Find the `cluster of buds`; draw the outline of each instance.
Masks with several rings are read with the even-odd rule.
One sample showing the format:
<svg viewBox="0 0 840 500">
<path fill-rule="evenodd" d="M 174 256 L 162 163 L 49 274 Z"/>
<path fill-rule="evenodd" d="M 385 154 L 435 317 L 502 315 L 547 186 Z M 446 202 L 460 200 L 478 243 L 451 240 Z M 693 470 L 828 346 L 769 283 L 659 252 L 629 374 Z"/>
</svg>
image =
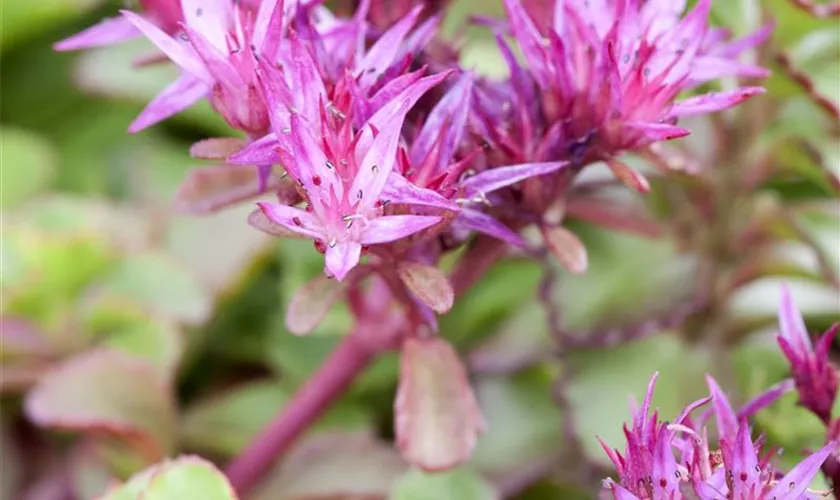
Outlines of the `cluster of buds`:
<svg viewBox="0 0 840 500">
<path fill-rule="evenodd" d="M 494 81 L 460 67 L 450 51 L 434 50 L 444 2 L 396 3 L 360 0 L 349 17 L 338 16 L 316 0 L 141 0 L 139 12 L 127 11 L 56 45 L 61 51 L 102 46 L 144 34 L 182 74 L 155 98 L 129 128 L 136 133 L 206 98 L 222 118 L 245 137 L 207 139 L 193 147 L 193 156 L 225 161 L 225 167 L 194 173 L 188 184 L 200 176 L 250 169 L 257 180 L 251 188 L 216 186 L 219 199 L 204 206 L 214 210 L 263 195 L 248 221 L 256 228 L 275 236 L 311 239 L 325 260 L 325 275 L 342 288 L 327 294 L 322 276 L 299 292 L 289 309 L 288 323 L 298 334 L 313 329 L 339 295 L 345 294 L 356 319 L 355 338 L 365 353 L 401 346 L 404 360 L 397 407 L 397 441 L 411 460 L 425 469 L 442 469 L 468 457 L 476 436 L 484 427 L 461 366 L 446 342 L 435 337 L 437 315 L 451 309 L 455 293 L 470 286 L 456 281 L 471 272 L 446 277 L 437 267 L 442 258 L 480 233 L 509 246 L 535 250 L 519 233 L 526 226 L 538 224 L 548 248 L 573 270 L 583 271 L 586 259 L 569 259 L 570 247 L 581 244 L 550 216 L 583 166 L 604 161 L 621 181 L 639 191 L 647 191 L 647 181 L 618 157 L 690 133 L 678 125 L 680 118 L 725 110 L 763 91 L 759 86 L 678 98 L 721 77 L 762 77 L 765 69 L 737 61 L 737 56 L 767 38 L 769 27 L 733 42 L 726 31 L 709 26 L 710 0 L 701 0 L 685 14 L 685 2 L 649 0 L 555 0 L 550 23 L 530 17 L 534 1 L 504 0 L 508 20 L 481 21 L 495 32 L 510 75 Z M 649 400 L 628 438 L 633 440 L 626 456 L 610 454 L 622 470 L 622 485 L 613 484 L 613 492 L 647 498 L 667 489 L 672 498 L 681 481 L 722 492 L 718 477 L 741 477 L 754 451 L 746 425 L 735 434 L 723 436 L 725 472 L 703 471 L 675 463 L 671 445 L 686 432 L 697 439 L 703 431 L 690 427 L 687 416 L 670 426 L 645 421 Z M 456 415 L 450 427 L 457 448 L 441 458 L 441 447 L 419 445 L 431 431 L 417 415 L 440 407 L 421 399 L 434 397 L 437 388 L 423 387 L 424 360 L 436 361 L 451 378 L 463 415 Z M 746 471 L 754 495 L 781 486 L 764 471 Z M 524 55 L 524 66 L 516 60 L 503 36 L 512 35 Z M 467 253 L 459 268 L 477 269 L 474 253 Z M 799 488 L 808 469 L 788 481 Z M 730 491 L 740 491 L 741 483 L 730 481 Z M 690 446 L 683 456 L 700 458 Z M 799 344 L 787 341 L 797 357 Z"/>
<path fill-rule="evenodd" d="M 838 390 L 836 368 L 829 364 L 825 356 L 815 353 L 809 341 L 800 315 L 793 304 L 787 289 L 783 288 L 782 300 L 779 311 L 780 334 L 779 343 L 793 365 L 793 380 L 786 380 L 760 394 L 736 412 L 722 389 L 710 375 L 706 377 L 711 396 L 690 403 L 672 423 L 660 422 L 656 410 L 649 416 L 657 373 L 651 379 L 642 407 L 634 413 L 632 428 L 624 428 L 628 446 L 623 454 L 601 443 L 617 470 L 619 480 L 608 479 L 604 480 L 604 493 L 618 500 L 699 498 L 705 500 L 793 500 L 814 498 L 808 487 L 820 469 L 834 471 L 838 453 L 837 436 L 830 433 L 825 446 L 807 457 L 787 473 L 780 472 L 773 465 L 774 451 L 764 449 L 763 437 L 753 440 L 748 418 L 773 403 L 781 396 L 794 388 L 798 391 L 801 403 L 819 416 L 828 402 L 827 424 L 831 419 L 830 408 Z M 714 415 L 717 440 L 715 447 L 709 440 L 706 423 Z M 692 413 L 710 403 L 712 408 L 692 420 Z M 834 337 L 836 329 L 832 328 L 824 337 Z M 792 349 L 793 333 L 799 345 Z"/>
</svg>

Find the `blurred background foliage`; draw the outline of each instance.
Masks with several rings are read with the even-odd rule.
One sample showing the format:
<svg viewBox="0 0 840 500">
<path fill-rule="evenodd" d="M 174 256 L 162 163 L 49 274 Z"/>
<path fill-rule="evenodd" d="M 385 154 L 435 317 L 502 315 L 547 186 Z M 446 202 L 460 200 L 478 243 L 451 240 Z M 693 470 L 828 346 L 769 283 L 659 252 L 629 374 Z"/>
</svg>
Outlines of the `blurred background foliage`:
<svg viewBox="0 0 840 500">
<path fill-rule="evenodd" d="M 307 242 L 270 240 L 245 224 L 248 206 L 200 217 L 177 214 L 171 204 L 184 172 L 200 164 L 187 155 L 192 141 L 231 133 L 205 103 L 137 136 L 125 133 L 129 122 L 176 71 L 170 67 L 131 68 L 131 59 L 150 48 L 143 41 L 77 54 L 53 53 L 50 44 L 115 11 L 118 3 L 101 0 L 40 0 L 2 4 L 1 138 L 2 142 L 2 338 L 0 348 L 2 409 L 0 498 L 50 499 L 69 488 L 77 498 L 93 498 L 113 482 L 176 452 L 196 453 L 219 462 L 232 457 L 276 413 L 348 329 L 349 314 L 339 305 L 313 335 L 301 339 L 284 331 L 284 309 L 293 291 L 321 271 L 321 258 Z M 372 498 L 481 500 L 506 496 L 525 499 L 590 498 L 566 452 L 574 438 L 588 461 L 608 465 L 594 435 L 619 446 L 629 395 L 640 396 L 653 370 L 661 372 L 655 403 L 669 419 L 685 404 L 704 393 L 703 373 L 722 377 L 738 402 L 786 376 L 786 367 L 772 339 L 779 280 L 789 281 L 812 330 L 821 330 L 838 319 L 838 292 L 825 278 L 840 272 L 840 215 L 829 171 L 838 176 L 840 157 L 835 126 L 776 63 L 767 96 L 757 98 L 762 131 L 740 162 L 766 157 L 776 174 L 753 189 L 758 207 L 805 206 L 791 213 L 797 224 L 775 229 L 790 242 L 775 246 L 757 276 L 726 301 L 727 331 L 715 336 L 703 313 L 669 326 L 653 320 L 691 298 L 700 273 L 696 257 L 679 237 L 654 238 L 616 233 L 573 219 L 568 224 L 589 248 L 589 270 L 583 277 L 560 273 L 553 297 L 562 312 L 563 328 L 581 334 L 581 345 L 559 364 L 536 293 L 542 271 L 535 263 L 512 259 L 497 266 L 441 320 L 441 330 L 466 356 L 489 428 L 468 465 L 449 473 L 431 476 L 408 470 L 390 446 L 393 397 L 397 378 L 397 356 L 384 356 L 305 438 L 261 490 L 258 499 L 334 498 L 352 493 Z M 765 60 L 782 50 L 813 80 L 817 92 L 837 100 L 840 87 L 840 35 L 835 22 L 815 20 L 783 0 L 714 2 L 714 18 L 737 33 L 747 33 L 761 23 L 759 4 L 778 20 Z M 486 75 L 504 75 L 490 35 L 478 28 L 460 29 L 469 14 L 502 12 L 498 2 L 459 1 L 450 12 L 445 31 L 462 42 L 464 62 Z M 816 446 L 822 440 L 821 425 L 796 406 L 792 395 L 760 415 L 757 423 L 774 444 L 793 451 Z M 646 198 L 623 191 L 615 196 L 647 207 L 663 221 L 677 213 L 667 184 L 691 184 L 684 174 L 654 182 L 654 192 Z M 685 146 L 701 157 L 715 142 L 711 123 L 696 122 Z M 573 372 L 565 406 L 551 398 L 557 376 Z M 625 330 L 639 328 L 638 340 L 611 345 L 609 329 Z M 204 467 L 188 463 L 176 473 L 204 478 Z M 631 159 L 643 171 L 643 159 Z"/>
</svg>

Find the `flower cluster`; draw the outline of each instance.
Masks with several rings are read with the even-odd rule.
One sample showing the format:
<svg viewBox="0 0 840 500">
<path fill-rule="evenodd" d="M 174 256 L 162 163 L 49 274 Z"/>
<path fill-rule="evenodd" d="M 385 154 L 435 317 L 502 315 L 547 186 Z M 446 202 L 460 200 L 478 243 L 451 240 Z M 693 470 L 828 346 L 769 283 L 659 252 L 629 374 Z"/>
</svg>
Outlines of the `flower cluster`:
<svg viewBox="0 0 840 500">
<path fill-rule="evenodd" d="M 831 421 L 830 404 L 836 395 L 836 369 L 829 365 L 824 355 L 815 354 L 808 341 L 800 314 L 793 305 L 788 290 L 784 288 L 779 314 L 779 321 L 783 334 L 778 338 L 784 352 L 790 358 L 794 373 L 794 381 L 786 380 L 759 395 L 736 412 L 722 389 L 710 375 L 706 377 L 711 396 L 689 404 L 672 423 L 660 422 L 656 410 L 649 416 L 657 373 L 651 379 L 642 407 L 635 412 L 631 429 L 624 426 L 628 446 L 623 454 L 601 442 L 602 446 L 617 469 L 618 481 L 608 479 L 604 481 L 604 491 L 617 500 L 699 498 L 705 500 L 794 500 L 812 498 L 807 488 L 825 462 L 835 463 L 838 444 L 835 437 L 830 435 L 826 445 L 806 458 L 786 474 L 779 471 L 772 465 L 773 451 L 764 449 L 763 438 L 753 440 L 747 419 L 795 387 L 804 406 L 815 405 L 821 411 L 826 400 L 830 403 L 825 422 Z M 709 440 L 706 423 L 712 414 L 715 418 L 717 447 Z M 709 402 L 713 408 L 693 420 L 691 414 Z M 833 328 L 824 336 L 833 338 L 835 333 Z M 793 341 L 800 343 L 795 347 L 789 347 Z"/>
<path fill-rule="evenodd" d="M 443 2 L 425 2 L 413 7 L 405 2 L 387 9 L 383 2 L 360 1 L 351 18 L 341 18 L 316 1 L 161 0 L 140 2 L 141 12 L 126 11 L 56 45 L 58 49 L 69 50 L 110 44 L 142 34 L 181 70 L 181 76 L 155 98 L 129 128 L 134 133 L 169 117 L 205 97 L 232 128 L 242 131 L 248 140 L 243 150 L 219 152 L 231 166 L 257 166 L 260 179 L 258 192 L 276 188 L 272 165 L 281 166 L 297 187 L 285 183 L 281 203 L 261 202 L 259 208 L 277 233 L 313 238 L 316 249 L 326 255 L 326 272 L 342 281 L 368 251 L 385 260 L 417 260 L 434 263 L 441 253 L 476 230 L 522 246 L 524 241 L 498 217 L 518 228 L 528 222 L 521 208 L 544 210 L 562 194 L 562 185 L 586 162 L 605 160 L 624 178 L 635 176 L 616 159 L 616 155 L 689 133 L 676 124 L 680 117 L 726 109 L 761 91 L 757 86 L 677 100 L 678 94 L 723 76 L 764 76 L 764 69 L 736 61 L 736 55 L 767 37 L 768 29 L 732 43 L 724 31 L 708 27 L 709 0 L 704 0 L 683 17 L 681 3 L 623 0 L 591 2 L 555 1 L 551 26 L 535 24 L 519 0 L 505 1 L 509 22 L 492 24 L 512 74 L 502 82 L 484 80 L 427 50 L 436 34 Z M 519 66 L 501 35 L 513 34 L 525 56 L 526 67 Z M 495 192 L 514 185 L 522 186 L 512 193 Z"/>
</svg>

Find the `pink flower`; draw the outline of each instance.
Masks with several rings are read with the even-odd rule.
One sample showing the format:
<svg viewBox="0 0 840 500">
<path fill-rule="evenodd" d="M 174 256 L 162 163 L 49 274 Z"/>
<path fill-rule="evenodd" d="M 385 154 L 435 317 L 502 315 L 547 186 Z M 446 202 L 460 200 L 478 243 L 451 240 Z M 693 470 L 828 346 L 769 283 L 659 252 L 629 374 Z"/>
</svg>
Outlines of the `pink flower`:
<svg viewBox="0 0 840 500">
<path fill-rule="evenodd" d="M 836 368 L 830 363 L 828 356 L 831 345 L 836 337 L 840 324 L 836 324 L 822 335 L 815 348 L 810 339 L 801 314 L 797 309 L 788 288 L 784 285 L 781 290 L 782 296 L 778 314 L 781 333 L 777 337 L 780 348 L 791 364 L 793 376 L 801 405 L 807 408 L 828 424 L 831 420 L 833 404 L 837 396 L 838 384 L 838 376 Z"/>
<path fill-rule="evenodd" d="M 728 45 L 722 43 L 724 32 L 710 29 L 708 22 L 710 0 L 700 0 L 693 10 L 681 17 L 686 2 L 623 0 L 556 0 L 550 30 L 543 36 L 518 0 L 505 0 L 511 30 L 521 48 L 531 76 L 541 91 L 541 111 L 547 124 L 542 133 L 554 143 L 568 145 L 565 151 L 557 151 L 561 158 L 584 162 L 608 159 L 622 151 L 642 148 L 654 142 L 685 136 L 689 131 L 676 125 L 680 117 L 719 111 L 735 105 L 764 90 L 757 87 L 747 87 L 725 92 L 704 94 L 677 102 L 677 95 L 703 82 L 723 76 L 761 76 L 766 73 L 759 68 L 732 62 L 737 53 L 759 42 L 768 34 L 768 29 L 747 40 Z"/>
<path fill-rule="evenodd" d="M 294 109 L 288 109 L 289 127 L 274 131 L 279 145 L 276 151 L 289 175 L 298 182 L 307 206 L 305 210 L 275 203 L 259 203 L 260 210 L 273 222 L 295 233 L 315 240 L 316 248 L 325 253 L 325 271 L 340 281 L 358 264 L 363 251 L 367 246 L 393 242 L 428 228 L 444 220 L 441 215 L 420 215 L 394 207 L 399 202 L 383 197 L 383 190 L 396 164 L 403 122 L 409 109 L 428 89 L 442 81 L 447 74 L 424 77 L 407 88 L 395 99 L 384 106 L 357 131 L 353 131 L 352 122 L 347 116 L 331 114 L 321 100 L 320 113 L 310 118 Z M 438 196 L 438 209 L 457 210 L 457 206 Z M 284 128 L 284 115 L 273 122 Z M 423 193 L 428 198 L 435 198 L 435 192 Z M 270 97 L 271 103 L 282 104 Z"/>
<path fill-rule="evenodd" d="M 135 38 L 140 37 L 142 33 L 125 17 L 108 18 L 85 30 L 59 42 L 54 45 L 55 50 L 62 51 L 77 50 L 110 45 Z M 158 27 L 164 32 L 172 34 L 179 31 L 179 24 L 184 20 L 180 0 L 139 0 L 143 18 L 150 23 Z"/>
<path fill-rule="evenodd" d="M 280 39 L 291 11 L 285 12 L 283 0 L 262 0 L 257 11 L 245 4 L 231 0 L 181 0 L 185 20 L 183 35 L 173 37 L 145 18 L 129 11 L 122 11 L 124 17 L 148 38 L 182 70 L 182 75 L 152 101 L 130 127 L 130 132 L 136 132 L 167 118 L 188 107 L 203 97 L 208 97 L 212 105 L 232 127 L 242 130 L 252 137 L 261 137 L 269 128 L 268 112 L 256 79 L 255 69 L 259 58 L 276 60 Z"/>
</svg>

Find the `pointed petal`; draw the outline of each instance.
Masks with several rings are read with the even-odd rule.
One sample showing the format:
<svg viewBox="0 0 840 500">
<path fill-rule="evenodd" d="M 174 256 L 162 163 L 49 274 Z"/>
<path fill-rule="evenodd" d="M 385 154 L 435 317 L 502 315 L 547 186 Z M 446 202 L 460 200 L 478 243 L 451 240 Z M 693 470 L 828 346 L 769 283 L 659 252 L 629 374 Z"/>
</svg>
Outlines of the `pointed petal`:
<svg viewBox="0 0 840 500">
<path fill-rule="evenodd" d="M 130 11 L 124 10 L 120 12 L 127 20 L 139 30 L 154 44 L 162 51 L 176 64 L 197 78 L 201 79 L 207 83 L 212 85 L 213 80 L 209 73 L 208 73 L 199 57 L 193 53 L 187 46 L 180 43 L 165 33 L 156 26 L 140 16 Z"/>
<path fill-rule="evenodd" d="M 359 203 L 359 210 L 366 210 L 372 208 L 379 199 L 381 193 L 396 162 L 397 148 L 399 144 L 403 122 L 409 107 L 409 101 L 404 101 L 401 107 L 384 129 L 380 129 L 378 134 L 371 144 L 359 165 L 359 169 L 350 189 L 350 193 L 358 193 Z"/>
<path fill-rule="evenodd" d="M 236 69 L 224 55 L 203 35 L 189 26 L 183 26 L 194 49 L 203 62 L 207 71 L 216 80 L 226 87 L 233 89 L 244 87 L 246 83 L 239 74 Z"/>
<path fill-rule="evenodd" d="M 737 105 L 755 95 L 761 94 L 766 91 L 760 87 L 745 87 L 729 91 L 705 94 L 693 97 L 682 101 L 674 105 L 671 110 L 670 115 L 676 117 L 682 117 L 717 112 Z"/>
<path fill-rule="evenodd" d="M 454 222 L 457 226 L 491 236 L 508 243 L 514 246 L 523 248 L 528 245 L 525 240 L 519 235 L 503 224 L 491 216 L 482 212 L 468 208 L 463 208 Z"/>
<path fill-rule="evenodd" d="M 420 165 L 428 155 L 442 130 L 446 130 L 447 135 L 441 143 L 436 173 L 440 171 L 444 166 L 449 164 L 456 149 L 463 135 L 471 107 L 471 96 L 473 84 L 473 76 L 466 72 L 435 106 L 427 118 L 422 129 L 412 144 L 410 155 L 412 165 Z M 448 125 L 445 129 L 444 124 Z"/>
<path fill-rule="evenodd" d="M 380 131 L 387 127 L 389 122 L 393 119 L 393 115 L 397 114 L 401 109 L 404 102 L 408 102 L 409 109 L 414 106 L 419 99 L 430 89 L 440 83 L 451 74 L 451 70 L 422 78 L 412 85 L 407 88 L 390 102 L 374 113 L 367 123 Z M 369 142 L 373 137 L 369 135 L 360 141 L 360 147 L 364 141 Z"/>
<path fill-rule="evenodd" d="M 266 217 L 273 222 L 280 225 L 293 232 L 299 234 L 315 239 L 321 238 L 320 225 L 318 221 L 312 214 L 300 209 L 275 203 L 263 202 L 258 202 L 257 205 Z"/>
<path fill-rule="evenodd" d="M 727 397 L 715 380 L 709 374 L 706 377 L 708 387 L 713 398 L 713 407 L 716 418 L 719 436 L 721 439 L 734 440 L 738 431 L 738 424 L 736 415 Z"/>
<path fill-rule="evenodd" d="M 752 64 L 742 62 L 732 59 L 709 56 L 697 56 L 692 62 L 691 71 L 689 75 L 689 82 L 694 86 L 720 78 L 736 76 L 743 78 L 764 78 L 770 75 L 769 71 L 763 67 Z"/>
<path fill-rule="evenodd" d="M 283 35 L 284 0 L 261 0 L 257 16 L 254 27 L 253 43 L 260 48 L 260 54 L 271 60 L 275 59 L 280 40 Z"/>
<path fill-rule="evenodd" d="M 547 163 L 529 163 L 490 169 L 468 178 L 461 182 L 467 197 L 471 197 L 480 194 L 486 194 L 528 178 L 551 173 L 567 166 L 569 162 L 549 162 Z"/>
<path fill-rule="evenodd" d="M 292 92 L 280 71 L 268 58 L 259 58 L 256 75 L 263 91 L 265 98 L 272 130 L 279 135 L 283 134 L 283 130 L 288 131 L 290 126 L 290 108 L 295 107 L 295 100 Z"/>
<path fill-rule="evenodd" d="M 521 4 L 520 0 L 504 0 L 504 4 L 510 23 L 511 28 L 521 48 L 529 69 L 535 79 L 544 89 L 547 85 L 546 62 L 546 56 L 542 36 Z"/>
<path fill-rule="evenodd" d="M 639 141 L 645 145 L 651 142 L 670 140 L 690 135 L 690 131 L 684 128 L 663 123 L 635 122 L 628 122 L 627 127 L 634 131 L 643 134 L 643 140 Z"/>
<path fill-rule="evenodd" d="M 607 490 L 611 492 L 614 500 L 641 500 L 641 499 L 620 485 L 609 479 L 606 484 Z"/>
<path fill-rule="evenodd" d="M 653 430 L 645 428 L 647 417 L 650 412 L 650 408 L 655 388 L 656 382 L 660 373 L 657 370 L 652 376 L 649 382 L 641 408 L 639 408 L 634 417 L 634 421 L 633 430 L 644 436 L 647 431 Z"/>
<path fill-rule="evenodd" d="M 215 48 L 222 51 L 226 51 L 226 36 L 232 24 L 232 11 L 233 3 L 228 0 L 180 0 L 187 27 L 191 28 L 200 33 L 209 40 Z"/>
<path fill-rule="evenodd" d="M 417 5 L 409 13 L 382 35 L 367 52 L 358 65 L 357 75 L 360 76 L 360 82 L 364 87 L 372 84 L 379 75 L 391 65 L 400 49 L 403 41 L 420 14 L 422 6 Z"/>
<path fill-rule="evenodd" d="M 796 305 L 787 286 L 783 285 L 781 288 L 781 301 L 778 313 L 779 326 L 781 331 L 781 335 L 800 353 L 809 352 L 813 349 L 803 318 Z"/>
<path fill-rule="evenodd" d="M 738 412 L 737 417 L 741 419 L 749 418 L 755 415 L 759 411 L 769 406 L 779 399 L 784 394 L 791 391 L 795 386 L 793 379 L 786 379 L 761 393 L 742 406 Z"/>
<path fill-rule="evenodd" d="M 436 224 L 442 220 L 442 217 L 434 216 L 406 215 L 392 215 L 379 217 L 368 221 L 367 225 L 363 231 L 361 237 L 361 244 L 374 244 L 391 242 L 405 237 L 428 228 Z"/>
<path fill-rule="evenodd" d="M 279 145 L 277 138 L 274 134 L 269 134 L 249 144 L 238 152 L 231 155 L 227 158 L 226 162 L 234 165 L 249 165 L 276 164 L 280 162 L 280 157 L 277 151 Z"/>
<path fill-rule="evenodd" d="M 375 112 L 389 102 L 395 99 L 400 94 L 419 80 L 426 71 L 425 67 L 420 69 L 394 78 L 384 85 L 370 98 L 369 103 L 371 109 Z"/>
<path fill-rule="evenodd" d="M 327 98 L 327 94 L 320 71 L 310 52 L 299 36 L 293 31 L 289 38 L 291 49 L 291 74 L 293 95 L 297 98 L 295 104 L 299 111 L 308 119 L 313 119 L 317 116 L 319 103 Z"/>
<path fill-rule="evenodd" d="M 813 479 L 820 470 L 821 466 L 832 453 L 837 446 L 836 442 L 831 442 L 802 461 L 780 480 L 763 498 L 793 499 L 797 499 L 804 494 Z"/>
<path fill-rule="evenodd" d="M 381 198 L 389 201 L 393 203 L 430 207 L 454 211 L 461 211 L 460 207 L 455 203 L 445 198 L 436 192 L 429 189 L 418 187 L 397 172 L 392 171 L 388 178 L 387 182 L 381 193 Z"/>
<path fill-rule="evenodd" d="M 107 46 L 119 42 L 139 37 L 142 34 L 124 17 L 106 19 L 101 22 L 63 40 L 54 44 L 53 48 L 58 51 L 70 51 L 89 48 Z"/>
<path fill-rule="evenodd" d="M 204 82 L 191 75 L 182 75 L 153 99 L 129 127 L 129 132 L 135 133 L 168 118 L 192 105 L 207 94 L 210 89 Z"/>
<path fill-rule="evenodd" d="M 341 242 L 327 248 L 325 256 L 325 269 L 339 282 L 343 281 L 351 270 L 358 265 L 361 255 L 361 244 L 354 242 Z"/>
<path fill-rule="evenodd" d="M 653 499 L 672 499 L 679 498 L 679 473 L 677 467 L 677 463 L 672 450 L 670 442 L 670 432 L 665 425 L 660 430 L 656 447 L 654 451 L 652 468 L 653 484 Z"/>
</svg>

